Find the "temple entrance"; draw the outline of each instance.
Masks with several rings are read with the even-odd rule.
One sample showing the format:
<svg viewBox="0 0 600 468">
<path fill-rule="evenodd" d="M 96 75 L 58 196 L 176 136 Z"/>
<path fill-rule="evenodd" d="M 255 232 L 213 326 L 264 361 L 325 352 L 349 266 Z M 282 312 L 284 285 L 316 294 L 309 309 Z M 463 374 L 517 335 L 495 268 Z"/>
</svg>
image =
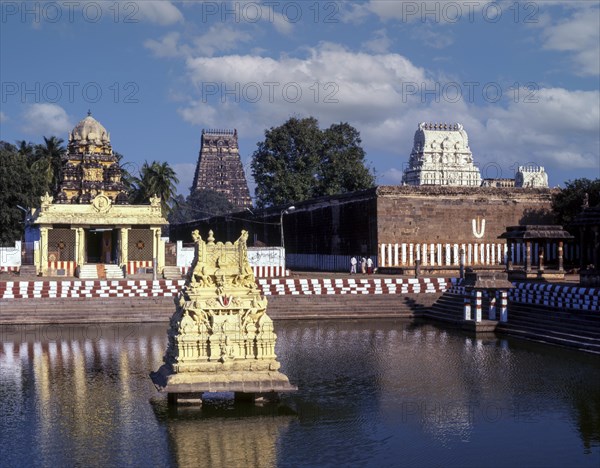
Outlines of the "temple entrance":
<svg viewBox="0 0 600 468">
<path fill-rule="evenodd" d="M 117 262 L 117 251 L 118 237 L 117 230 L 109 228 L 93 228 L 86 231 L 86 263 L 91 263 L 112 264 Z"/>
</svg>

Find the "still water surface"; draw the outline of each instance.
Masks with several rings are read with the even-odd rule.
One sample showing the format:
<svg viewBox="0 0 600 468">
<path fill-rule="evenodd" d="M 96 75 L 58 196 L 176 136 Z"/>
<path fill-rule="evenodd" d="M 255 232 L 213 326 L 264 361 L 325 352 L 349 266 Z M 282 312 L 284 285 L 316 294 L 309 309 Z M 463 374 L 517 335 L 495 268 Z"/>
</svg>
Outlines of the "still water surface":
<svg viewBox="0 0 600 468">
<path fill-rule="evenodd" d="M 300 391 L 283 397 L 279 406 L 236 406 L 221 396 L 206 402 L 202 409 L 171 410 L 152 385 L 147 374 L 159 367 L 166 344 L 166 324 L 14 327 L 2 328 L 0 352 L 0 465 L 5 466 L 280 466 L 284 467 L 317 466 L 475 466 L 594 466 L 600 466 L 600 359 L 583 353 L 515 340 L 478 339 L 453 331 L 407 321 L 348 321 L 276 322 L 278 337 L 277 350 L 284 371 Z"/>
</svg>

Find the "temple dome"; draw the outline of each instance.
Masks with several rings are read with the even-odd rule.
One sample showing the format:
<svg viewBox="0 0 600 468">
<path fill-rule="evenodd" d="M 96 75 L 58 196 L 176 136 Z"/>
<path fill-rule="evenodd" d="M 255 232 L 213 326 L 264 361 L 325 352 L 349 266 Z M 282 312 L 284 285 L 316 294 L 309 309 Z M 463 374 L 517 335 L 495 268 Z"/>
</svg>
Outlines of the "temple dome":
<svg viewBox="0 0 600 468">
<path fill-rule="evenodd" d="M 69 136 L 69 142 L 90 142 L 98 144 L 105 143 L 103 144 L 110 143 L 110 136 L 105 127 L 90 115 L 89 114 L 75 126 Z"/>
</svg>

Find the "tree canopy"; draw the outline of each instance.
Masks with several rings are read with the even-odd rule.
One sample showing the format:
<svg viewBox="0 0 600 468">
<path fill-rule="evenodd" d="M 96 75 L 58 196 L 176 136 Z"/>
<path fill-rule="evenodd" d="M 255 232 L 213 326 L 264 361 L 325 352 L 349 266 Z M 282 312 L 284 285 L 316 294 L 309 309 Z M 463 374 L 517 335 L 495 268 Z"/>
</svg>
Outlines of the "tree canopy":
<svg viewBox="0 0 600 468">
<path fill-rule="evenodd" d="M 583 203 L 587 193 L 588 200 L 587 202 L 589 206 L 597 206 L 600 202 L 600 179 L 591 180 L 586 178 L 581 178 L 571 181 L 567 181 L 563 190 L 562 190 L 553 197 L 553 209 L 557 223 L 565 226 L 569 225 L 582 210 Z"/>
<path fill-rule="evenodd" d="M 38 147 L 24 141 L 18 143 L 18 147 L 0 140 L 0 202 L 0 245 L 13 245 L 16 240 L 21 239 L 23 233 L 25 214 L 19 207 L 29 210 L 40 205 L 40 197 L 47 192 L 52 192 L 51 187 L 53 180 L 53 173 L 51 164 L 49 159 L 39 154 Z"/>
<path fill-rule="evenodd" d="M 206 189 L 204 190 L 193 191 L 186 199 L 182 195 L 178 195 L 175 201 L 174 208 L 168 218 L 169 222 L 174 224 L 186 222 L 201 218 L 215 216 L 232 212 L 234 207 L 224 194 L 216 191 Z"/>
<path fill-rule="evenodd" d="M 145 161 L 140 170 L 139 176 L 132 181 L 125 180 L 124 183 L 133 187 L 130 196 L 131 202 L 135 204 L 141 204 L 146 203 L 149 198 L 156 195 L 161 198 L 162 211 L 164 215 L 168 215 L 172 208 L 176 195 L 176 185 L 179 181 L 175 172 L 167 162 L 163 162 L 153 161 L 151 164 Z"/>
<path fill-rule="evenodd" d="M 301 119 L 291 118 L 282 125 L 265 131 L 265 140 L 256 144 L 257 148 L 252 157 L 252 171 L 256 184 L 256 203 L 260 207 L 297 202 L 324 195 L 332 195 L 374 187 L 375 177 L 372 171 L 365 166 L 365 153 L 361 145 L 360 133 L 348 123 L 334 124 L 324 130 L 320 129 L 317 119 L 310 117 Z"/>
</svg>

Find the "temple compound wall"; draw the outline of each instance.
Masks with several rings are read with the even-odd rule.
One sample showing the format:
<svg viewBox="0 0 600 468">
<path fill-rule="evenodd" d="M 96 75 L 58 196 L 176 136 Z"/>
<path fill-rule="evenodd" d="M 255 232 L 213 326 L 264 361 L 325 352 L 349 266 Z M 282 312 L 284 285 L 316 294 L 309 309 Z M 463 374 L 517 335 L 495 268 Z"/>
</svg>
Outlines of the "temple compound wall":
<svg viewBox="0 0 600 468">
<path fill-rule="evenodd" d="M 379 266 L 413 265 L 418 258 L 426 265 L 458 265 L 459 250 L 464 249 L 467 264 L 496 264 L 503 260 L 505 242 L 498 238 L 507 226 L 523 224 L 547 224 L 552 222 L 551 205 L 553 190 L 485 187 L 413 186 L 380 186 L 372 189 L 335 196 L 323 197 L 294 204 L 295 210 L 282 214 L 289 205 L 254 211 L 253 215 L 248 212 L 208 219 L 171 227 L 171 240 L 190 241 L 193 228 L 205 232 L 212 229 L 226 238 L 233 238 L 235 232 L 245 228 L 249 233 L 249 240 L 257 245 L 281 245 L 280 221 L 283 221 L 287 267 L 292 268 L 335 270 L 347 270 L 349 255 L 371 256 Z"/>
</svg>

